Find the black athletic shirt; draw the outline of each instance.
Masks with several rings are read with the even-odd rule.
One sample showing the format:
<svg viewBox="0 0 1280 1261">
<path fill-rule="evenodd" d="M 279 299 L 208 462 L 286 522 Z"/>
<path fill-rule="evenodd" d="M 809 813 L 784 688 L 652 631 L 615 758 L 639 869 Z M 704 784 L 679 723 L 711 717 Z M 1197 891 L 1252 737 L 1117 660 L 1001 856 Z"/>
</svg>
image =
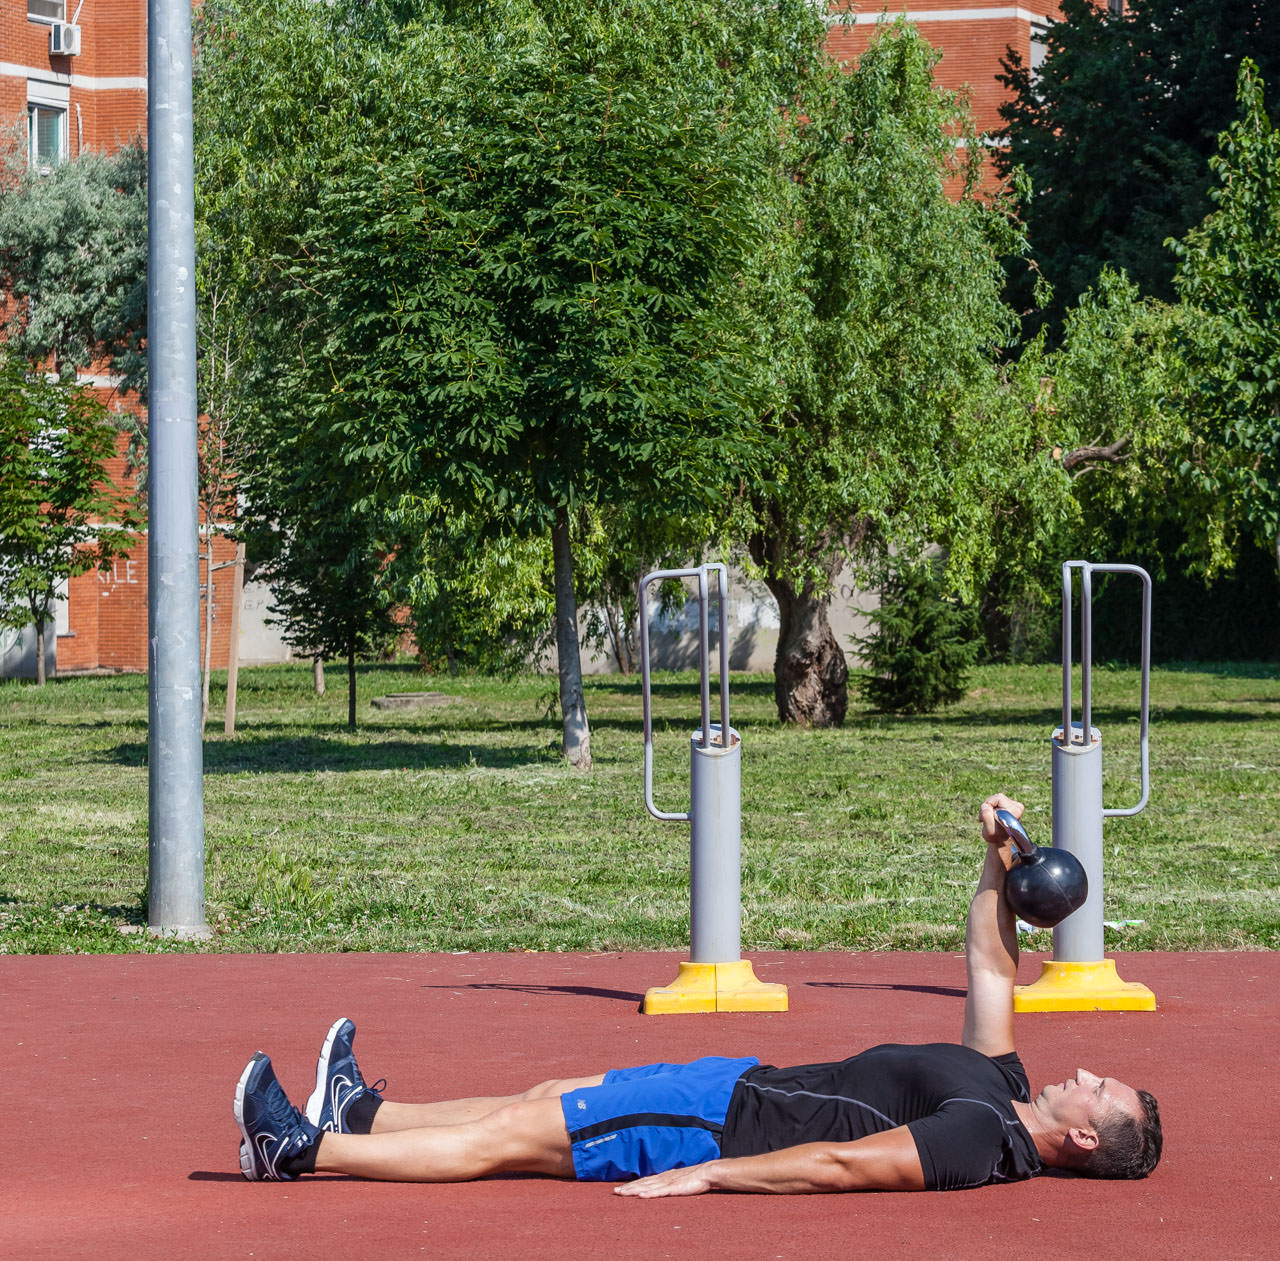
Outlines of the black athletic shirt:
<svg viewBox="0 0 1280 1261">
<path fill-rule="evenodd" d="M 724 1124 L 721 1150 L 726 1157 L 757 1154 L 809 1142 L 845 1142 L 907 1124 L 918 1148 L 926 1189 L 947 1190 L 1029 1178 L 1041 1171 L 1041 1163 L 1029 1133 L 1015 1115 L 1011 1100 L 1029 1101 L 1027 1075 L 1016 1053 L 992 1058 L 959 1044 L 940 1043 L 923 1045 L 885 1044 L 843 1061 L 786 1068 L 762 1066 L 748 1070 L 736 1083 Z"/>
</svg>

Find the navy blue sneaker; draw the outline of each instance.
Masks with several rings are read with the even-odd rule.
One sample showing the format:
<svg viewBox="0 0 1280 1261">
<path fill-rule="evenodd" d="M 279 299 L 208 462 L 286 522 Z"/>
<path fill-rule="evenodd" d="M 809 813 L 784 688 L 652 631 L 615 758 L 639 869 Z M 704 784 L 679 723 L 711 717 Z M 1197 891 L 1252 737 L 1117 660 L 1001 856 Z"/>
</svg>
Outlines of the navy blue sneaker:
<svg viewBox="0 0 1280 1261">
<path fill-rule="evenodd" d="M 290 1102 L 276 1077 L 268 1056 L 257 1051 L 242 1073 L 235 1093 L 234 1116 L 243 1138 L 240 1148 L 240 1165 L 244 1177 L 250 1180 L 293 1180 L 297 1175 L 289 1171 L 289 1162 L 316 1142 L 320 1133 Z"/>
<path fill-rule="evenodd" d="M 344 1018 L 335 1022 L 328 1033 L 317 1062 L 315 1088 L 308 1100 L 305 1111 L 308 1122 L 321 1131 L 348 1133 L 347 1114 L 352 1104 L 363 1096 L 381 1099 L 377 1086 L 371 1087 L 365 1083 L 354 1057 L 353 1044 L 356 1028 L 351 1020 Z"/>
</svg>

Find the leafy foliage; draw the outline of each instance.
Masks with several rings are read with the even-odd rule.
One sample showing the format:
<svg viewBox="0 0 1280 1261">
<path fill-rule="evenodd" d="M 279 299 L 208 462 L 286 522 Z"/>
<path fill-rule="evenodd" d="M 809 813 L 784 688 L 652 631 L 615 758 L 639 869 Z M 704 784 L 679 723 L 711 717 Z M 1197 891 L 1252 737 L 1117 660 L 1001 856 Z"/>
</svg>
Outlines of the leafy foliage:
<svg viewBox="0 0 1280 1261">
<path fill-rule="evenodd" d="M 62 373 L 86 365 L 105 351 L 135 386 L 142 366 L 141 340 L 145 333 L 147 230 L 146 155 L 140 144 L 132 144 L 108 156 L 88 153 L 40 175 L 26 167 L 25 155 L 13 147 L 0 160 L 0 290 L 6 340 L 17 353 L 35 363 L 52 356 Z"/>
<path fill-rule="evenodd" d="M 825 617 L 834 575 L 849 560 L 866 567 L 892 541 L 916 555 L 925 542 L 988 537 L 982 454 L 1005 445 L 997 426 L 1005 414 L 988 405 L 999 386 L 991 356 L 1014 336 L 1013 314 L 1003 302 L 1001 256 L 1019 248 L 1018 232 L 999 206 L 977 197 L 977 145 L 956 146 L 956 134 L 972 136 L 964 100 L 936 90 L 931 74 L 937 55 L 907 24 L 884 28 L 851 73 L 817 57 L 775 159 L 781 198 L 777 239 L 761 265 L 753 302 L 763 355 L 773 367 L 771 423 L 778 441 L 776 462 L 749 489 L 737 527 L 748 539 L 750 555 L 780 605 L 782 624 L 775 675 L 780 716 L 817 726 L 840 721 L 846 704 L 846 669 Z M 955 555 L 954 581 L 970 585 L 990 556 L 978 545 Z"/>
<path fill-rule="evenodd" d="M 115 432 L 105 408 L 86 390 L 27 371 L 12 353 L 0 348 L 0 624 L 18 627 L 37 624 L 37 680 L 45 682 L 44 623 L 51 613 L 60 583 L 126 552 L 134 541 L 128 531 L 137 521 L 110 483 L 106 463 L 115 453 Z"/>
<path fill-rule="evenodd" d="M 1003 78 L 1014 99 L 1002 109 L 1009 146 L 995 152 L 1000 170 L 1025 169 L 1032 186 L 1023 206 L 1036 267 L 1052 288 L 1056 300 L 1044 315 L 1054 332 L 1067 306 L 1096 282 L 1104 266 L 1125 271 L 1144 294 L 1167 301 L 1173 298 L 1174 261 L 1162 246 L 1166 238 L 1180 236 L 1207 212 L 1211 181 L 1206 163 L 1234 112 L 1236 72 L 1243 56 L 1254 58 L 1264 79 L 1280 73 L 1280 28 L 1266 0 L 1131 0 L 1117 16 L 1088 0 L 1062 0 L 1063 20 L 1048 28 L 1044 62 L 1035 73 L 1011 50 Z M 1029 306 L 1034 274 L 1019 273 L 1019 301 Z"/>
<path fill-rule="evenodd" d="M 983 601 L 984 626 L 997 655 L 1052 649 L 1053 624 L 1042 617 L 1056 597 L 1055 561 L 1069 554 L 1136 561 L 1174 584 L 1185 607 L 1165 610 L 1172 623 L 1198 628 L 1207 596 L 1203 583 L 1227 575 L 1253 544 L 1240 536 L 1247 529 L 1274 551 L 1277 540 L 1276 448 L 1280 247 L 1280 198 L 1276 138 L 1263 107 L 1263 86 L 1256 66 L 1246 59 L 1240 71 L 1241 117 L 1220 138 L 1219 154 L 1208 165 L 1219 181 L 1209 194 L 1216 208 L 1181 240 L 1166 241 L 1178 263 L 1176 305 L 1144 296 L 1129 278 L 1104 267 L 1097 283 L 1065 312 L 1058 349 L 1046 354 L 1043 334 L 1027 345 L 1011 378 L 1028 420 L 1023 449 L 1040 452 L 1069 485 L 1069 497 L 1044 476 L 1010 486 L 1006 511 L 997 520 L 1001 550 L 1014 560 L 994 574 Z M 1217 641 L 1225 653 L 1239 638 L 1224 627 Z M 1212 639 L 1203 629 L 1194 633 L 1202 656 Z"/>
<path fill-rule="evenodd" d="M 1190 407 L 1196 416 L 1197 446 L 1183 469 L 1203 492 L 1226 505 L 1231 516 L 1274 546 L 1280 564 L 1280 135 L 1265 112 L 1263 83 L 1257 65 L 1246 59 L 1239 72 L 1240 117 L 1223 134 L 1212 167 L 1218 182 L 1210 194 L 1216 208 L 1174 248 L 1178 256 L 1177 287 L 1189 314 L 1184 337 Z"/>
<path fill-rule="evenodd" d="M 201 165 L 221 193 L 208 206 L 267 268 L 256 347 L 262 445 L 296 462 L 313 452 L 355 505 L 411 494 L 440 500 L 458 521 L 499 521 L 509 535 L 558 534 L 554 565 L 561 663 L 577 650 L 570 516 L 643 497 L 649 512 L 676 516 L 723 485 L 725 466 L 749 462 L 754 421 L 736 301 L 738 276 L 765 227 L 756 195 L 774 133 L 779 67 L 757 61 L 739 30 L 736 5 L 648 0 L 622 8 L 586 0 L 316 6 L 287 0 L 254 7 L 218 0 L 204 17 L 198 109 L 210 116 Z M 569 711 L 585 741 L 585 716 L 572 662 L 561 694 L 570 752 Z M 255 511 L 268 499 L 247 485 Z"/>
<path fill-rule="evenodd" d="M 375 655 L 389 648 L 402 630 L 397 607 L 397 589 L 391 573 L 396 563 L 393 541 L 387 536 L 388 519 L 345 502 L 331 484 L 317 482 L 303 498 L 275 498 L 274 529 L 257 533 L 254 541 L 261 576 L 271 584 L 273 599 L 268 618 L 283 627 L 284 640 L 307 655 L 343 659 L 348 667 L 348 727 L 356 727 L 356 658 Z"/>
<path fill-rule="evenodd" d="M 1107 270 L 1066 314 L 1062 343 L 1050 352 L 1041 333 L 1002 369 L 1002 387 L 983 403 L 992 419 L 985 434 L 978 433 L 970 465 L 980 469 L 973 494 L 985 501 L 979 528 L 953 534 L 951 567 L 983 575 L 977 599 L 989 654 L 996 659 L 1038 659 L 1055 650 L 1060 561 L 1072 555 L 1114 560 L 1140 551 L 1159 575 L 1175 555 L 1146 557 L 1151 539 L 1171 537 L 1166 525 L 1182 520 L 1189 526 L 1179 537 L 1185 563 L 1210 573 L 1230 562 L 1221 544 L 1222 510 L 1179 473 L 1192 435 L 1181 391 L 1179 337 L 1187 318 L 1182 308 L 1143 298 L 1125 277 Z"/>
<path fill-rule="evenodd" d="M 638 484 L 670 486 L 721 439 L 738 418 L 733 329 L 716 323 L 707 297 L 731 278 L 751 211 L 749 156 L 736 141 L 709 49 L 678 33 L 691 17 L 679 6 L 636 5 L 617 15 L 602 5 L 455 5 L 455 19 L 408 31 L 396 111 L 414 116 L 412 135 L 393 127 L 372 137 L 367 159 L 330 170 L 298 242 L 291 295 L 310 316 L 295 386 L 304 405 L 357 465 L 386 486 L 405 487 L 427 480 L 456 502 L 510 513 L 529 528 L 548 529 L 557 506 L 633 494 Z"/>
<path fill-rule="evenodd" d="M 417 509 L 421 527 L 404 533 L 415 540 L 419 559 L 404 566 L 411 623 L 421 662 L 432 668 L 443 660 L 450 672 L 479 670 L 508 676 L 526 668 L 531 654 L 549 647 L 549 628 L 555 612 L 550 591 L 550 542 L 542 536 L 517 537 L 475 520 L 471 514 L 450 512 L 438 507 L 432 513 Z"/>
<path fill-rule="evenodd" d="M 884 565 L 879 607 L 869 614 L 876 630 L 859 642 L 868 670 L 859 680 L 859 692 L 877 711 L 927 714 L 961 699 L 965 693 L 967 671 L 975 664 L 981 643 L 975 615 L 946 594 L 942 581 L 943 561 L 935 556 L 913 563 L 895 559 Z"/>
</svg>

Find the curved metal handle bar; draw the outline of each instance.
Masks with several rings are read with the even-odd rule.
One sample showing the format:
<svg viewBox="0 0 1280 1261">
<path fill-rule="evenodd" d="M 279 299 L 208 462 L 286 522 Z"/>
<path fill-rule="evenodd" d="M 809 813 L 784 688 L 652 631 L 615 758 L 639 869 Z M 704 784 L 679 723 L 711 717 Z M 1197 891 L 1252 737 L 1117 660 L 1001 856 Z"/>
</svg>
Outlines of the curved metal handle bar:
<svg viewBox="0 0 1280 1261">
<path fill-rule="evenodd" d="M 1140 730 L 1140 773 L 1141 795 L 1137 804 L 1129 808 L 1103 809 L 1103 817 L 1120 817 L 1136 815 L 1146 807 L 1150 793 L 1149 762 L 1149 693 L 1152 586 L 1149 574 L 1139 566 L 1124 564 L 1096 564 L 1084 561 L 1068 561 L 1063 564 L 1063 739 L 1068 744 L 1076 742 L 1071 722 L 1071 633 L 1072 569 L 1081 569 L 1082 602 L 1081 617 L 1082 714 L 1079 743 L 1087 743 L 1091 729 L 1092 601 L 1092 574 L 1096 572 L 1130 574 L 1140 577 L 1143 585 L 1142 596 Z"/>
<path fill-rule="evenodd" d="M 995 814 L 996 822 L 1003 832 L 1010 838 L 1019 855 L 1028 856 L 1034 853 L 1035 847 L 1031 842 L 1021 822 L 1009 811 L 1002 809 L 996 809 Z"/>
<path fill-rule="evenodd" d="M 644 746 L 644 797 L 646 809 L 655 818 L 666 821 L 689 821 L 689 812 L 663 812 L 653 802 L 653 758 L 647 591 L 651 583 L 668 579 L 694 578 L 698 581 L 701 715 L 700 744 L 705 749 L 710 743 L 710 688 L 709 669 L 708 572 L 718 571 L 717 593 L 720 646 L 720 700 L 722 733 L 729 733 L 727 622 L 727 569 L 722 563 L 710 563 L 696 568 L 653 571 L 639 581 L 638 590 Z"/>
</svg>

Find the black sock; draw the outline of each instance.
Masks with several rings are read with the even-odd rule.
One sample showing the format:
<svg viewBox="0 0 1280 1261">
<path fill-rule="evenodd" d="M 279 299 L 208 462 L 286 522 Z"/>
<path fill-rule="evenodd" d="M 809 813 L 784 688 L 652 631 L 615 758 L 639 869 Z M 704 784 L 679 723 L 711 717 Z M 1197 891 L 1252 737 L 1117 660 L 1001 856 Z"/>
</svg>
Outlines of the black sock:
<svg viewBox="0 0 1280 1261">
<path fill-rule="evenodd" d="M 281 1162 L 281 1171 L 296 1176 L 315 1173 L 318 1150 L 322 1134 L 318 1132 L 312 1141 L 306 1146 L 293 1155 L 286 1158 Z"/>
<path fill-rule="evenodd" d="M 375 1113 L 384 1101 L 371 1090 L 360 1095 L 350 1104 L 344 1119 L 347 1131 L 353 1134 L 370 1134 Z"/>
</svg>

